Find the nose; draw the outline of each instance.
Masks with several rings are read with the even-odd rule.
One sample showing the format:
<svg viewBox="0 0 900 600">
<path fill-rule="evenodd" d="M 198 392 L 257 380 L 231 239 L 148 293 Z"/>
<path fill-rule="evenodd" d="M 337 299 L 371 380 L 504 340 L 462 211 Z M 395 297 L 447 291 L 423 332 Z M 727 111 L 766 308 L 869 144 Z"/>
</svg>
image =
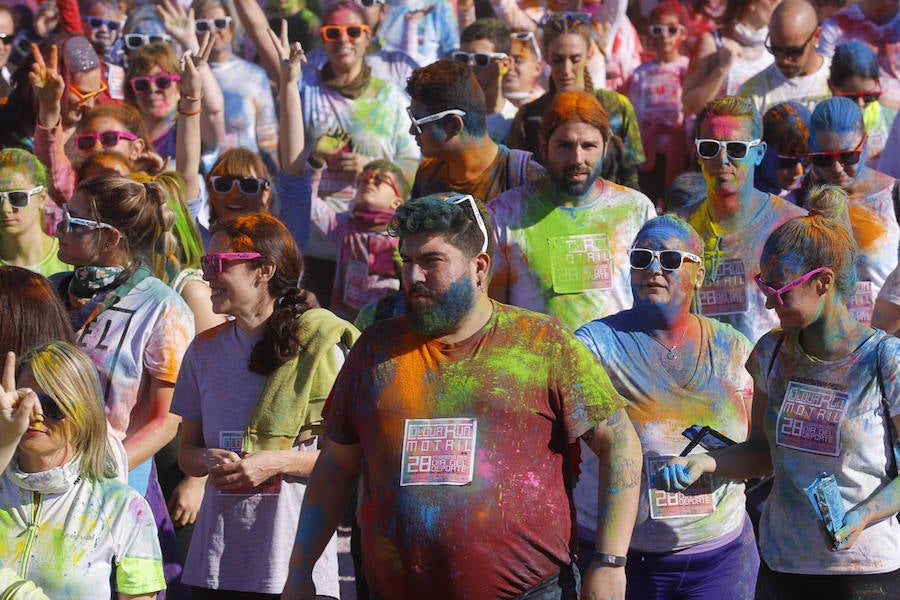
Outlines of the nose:
<svg viewBox="0 0 900 600">
<path fill-rule="evenodd" d="M 651 260 L 646 269 L 649 273 L 662 273 L 663 270 L 658 256 L 652 256 Z"/>
<path fill-rule="evenodd" d="M 413 284 L 426 281 L 426 279 L 424 270 L 419 266 L 413 263 L 407 266 L 407 279 L 409 284 Z"/>
</svg>

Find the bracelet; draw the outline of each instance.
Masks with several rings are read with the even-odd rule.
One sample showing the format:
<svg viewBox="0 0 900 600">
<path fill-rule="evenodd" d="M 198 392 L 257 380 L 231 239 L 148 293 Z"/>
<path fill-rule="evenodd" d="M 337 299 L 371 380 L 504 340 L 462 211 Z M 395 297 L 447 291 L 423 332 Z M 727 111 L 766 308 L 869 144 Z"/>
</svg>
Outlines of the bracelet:
<svg viewBox="0 0 900 600">
<path fill-rule="evenodd" d="M 595 551 L 593 555 L 593 561 L 603 564 L 617 567 L 626 565 L 627 561 L 627 557 Z"/>
<path fill-rule="evenodd" d="M 202 108 L 199 108 L 193 111 L 187 111 L 183 110 L 180 108 L 178 108 L 177 111 L 178 114 L 184 116 L 194 116 L 198 115 L 202 112 Z"/>
<path fill-rule="evenodd" d="M 202 93 L 200 97 L 195 97 L 184 95 L 181 96 L 180 99 L 196 102 L 201 101 L 202 97 Z"/>
</svg>

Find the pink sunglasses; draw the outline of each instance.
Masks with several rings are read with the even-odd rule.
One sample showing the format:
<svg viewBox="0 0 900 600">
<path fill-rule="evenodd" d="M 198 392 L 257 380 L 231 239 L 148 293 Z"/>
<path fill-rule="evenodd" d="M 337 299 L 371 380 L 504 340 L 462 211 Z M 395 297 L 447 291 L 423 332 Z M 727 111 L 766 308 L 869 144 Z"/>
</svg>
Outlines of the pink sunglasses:
<svg viewBox="0 0 900 600">
<path fill-rule="evenodd" d="M 773 288 L 761 280 L 760 273 L 756 274 L 754 278 L 757 285 L 764 295 L 768 297 L 774 296 L 779 306 L 784 306 L 782 295 L 806 282 L 815 275 L 832 267 L 823 266 L 813 270 L 790 282 L 778 289 Z"/>
<path fill-rule="evenodd" d="M 201 267 L 204 277 L 209 278 L 222 273 L 224 267 L 222 263 L 226 260 L 250 260 L 258 258 L 262 258 L 262 254 L 254 252 L 231 252 L 227 253 L 215 253 L 201 256 L 200 261 Z"/>
</svg>

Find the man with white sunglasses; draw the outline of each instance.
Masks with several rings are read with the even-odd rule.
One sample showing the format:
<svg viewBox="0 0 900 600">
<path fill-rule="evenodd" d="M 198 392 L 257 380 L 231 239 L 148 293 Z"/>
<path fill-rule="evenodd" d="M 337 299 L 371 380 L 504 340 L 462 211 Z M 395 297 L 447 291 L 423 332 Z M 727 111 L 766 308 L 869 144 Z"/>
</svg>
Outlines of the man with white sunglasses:
<svg viewBox="0 0 900 600">
<path fill-rule="evenodd" d="M 557 320 L 491 300 L 487 294 L 491 260 L 489 230 L 472 196 L 452 193 L 414 199 L 398 207 L 392 227 L 398 236 L 407 315 L 369 325 L 349 354 L 324 409 L 327 441 L 313 471 L 305 498 L 283 599 L 316 599 L 311 571 L 357 487 L 364 571 L 374 600 L 431 598 L 577 600 L 579 575 L 569 547 L 572 523 L 568 448 L 581 438 L 599 458 L 598 537 L 589 569 L 582 575 L 583 598 L 624 600 L 626 552 L 636 514 L 640 474 L 640 445 L 621 398 L 594 357 Z"/>
<path fill-rule="evenodd" d="M 766 309 L 766 299 L 753 282 L 753 277 L 758 271 L 763 246 L 770 233 L 788 219 L 805 214 L 804 210 L 776 196 L 753 188 L 755 167 L 761 163 L 766 151 L 766 143 L 761 140 L 763 122 L 751 101 L 737 96 L 726 96 L 710 101 L 698 115 L 695 127 L 695 148 L 701 170 L 706 182 L 707 198 L 696 207 L 688 220 L 704 241 L 705 280 L 699 293 L 703 315 L 716 318 L 733 326 L 755 343 L 762 335 L 779 324 L 776 314 Z"/>
<path fill-rule="evenodd" d="M 631 307 L 630 272 L 627 252 L 633 239 L 644 223 L 656 215 L 654 205 L 641 193 L 599 177 L 611 135 L 607 113 L 594 95 L 583 92 L 565 92 L 554 97 L 543 116 L 540 133 L 548 174 L 538 182 L 516 188 L 496 198 L 488 204 L 496 239 L 491 296 L 503 302 L 554 315 L 573 330 L 587 322 Z"/>
</svg>

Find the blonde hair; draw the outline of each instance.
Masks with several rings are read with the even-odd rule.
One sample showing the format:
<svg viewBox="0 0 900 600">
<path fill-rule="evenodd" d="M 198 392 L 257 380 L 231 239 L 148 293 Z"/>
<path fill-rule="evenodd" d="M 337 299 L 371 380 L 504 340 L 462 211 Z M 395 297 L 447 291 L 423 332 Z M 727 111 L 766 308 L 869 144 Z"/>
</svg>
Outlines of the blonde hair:
<svg viewBox="0 0 900 600">
<path fill-rule="evenodd" d="M 107 442 L 107 425 L 100 383 L 95 366 L 89 357 L 74 345 L 60 341 L 49 341 L 34 347 L 21 358 L 18 365 L 19 373 L 24 368 L 29 368 L 37 384 L 54 399 L 65 417 L 63 427 L 76 454 L 80 458 L 81 476 L 96 481 L 117 477 L 116 464 Z"/>
</svg>

